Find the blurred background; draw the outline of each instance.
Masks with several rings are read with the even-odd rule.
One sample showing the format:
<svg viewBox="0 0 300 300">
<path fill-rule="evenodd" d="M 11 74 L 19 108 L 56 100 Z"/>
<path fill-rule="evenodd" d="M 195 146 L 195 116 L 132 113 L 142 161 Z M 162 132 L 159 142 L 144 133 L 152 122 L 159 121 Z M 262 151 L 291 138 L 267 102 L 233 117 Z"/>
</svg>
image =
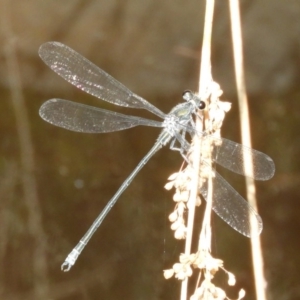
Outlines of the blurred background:
<svg viewBox="0 0 300 300">
<path fill-rule="evenodd" d="M 38 114 L 39 106 L 48 99 L 58 97 L 134 115 L 157 119 L 148 113 L 113 106 L 84 93 L 62 79 L 49 69 L 38 56 L 38 47 L 46 41 L 58 41 L 66 44 L 105 70 L 132 90 L 165 112 L 181 101 L 182 92 L 187 89 L 197 90 L 200 51 L 203 31 L 204 1 L 98 0 L 27 0 L 0 0 L 0 9 L 0 267 L 0 298 L 12 300 L 43 299 L 178 299 L 179 282 L 174 279 L 164 280 L 162 271 L 172 266 L 183 249 L 183 242 L 174 241 L 167 217 L 173 209 L 172 193 L 164 189 L 168 176 L 179 169 L 183 158 L 166 148 L 155 155 L 139 174 L 103 223 L 70 272 L 64 273 L 60 271 L 61 264 L 123 181 L 155 142 L 159 132 L 156 128 L 136 128 L 124 131 L 99 135 L 75 133 L 55 127 L 43 121 Z M 299 269 L 300 183 L 299 169 L 300 157 L 300 2 L 272 0 L 273 1 L 241 1 L 246 79 L 250 106 L 253 147 L 271 156 L 276 164 L 276 174 L 270 181 L 257 184 L 259 212 L 264 222 L 262 241 L 269 299 L 286 300 L 300 299 Z M 240 142 L 239 120 L 234 79 L 228 2 L 216 1 L 212 52 L 213 76 L 224 91 L 222 99 L 232 102 L 232 108 L 226 117 L 223 129 L 223 137 Z M 238 289 L 244 288 L 247 294 L 245 299 L 255 299 L 249 241 L 214 216 L 213 255 L 223 260 L 227 269 L 236 275 L 237 283 L 236 287 L 226 288 L 226 278 L 219 280 L 231 298 L 237 298 Z M 227 172 L 221 172 L 240 194 L 245 195 L 243 177 Z"/>
</svg>

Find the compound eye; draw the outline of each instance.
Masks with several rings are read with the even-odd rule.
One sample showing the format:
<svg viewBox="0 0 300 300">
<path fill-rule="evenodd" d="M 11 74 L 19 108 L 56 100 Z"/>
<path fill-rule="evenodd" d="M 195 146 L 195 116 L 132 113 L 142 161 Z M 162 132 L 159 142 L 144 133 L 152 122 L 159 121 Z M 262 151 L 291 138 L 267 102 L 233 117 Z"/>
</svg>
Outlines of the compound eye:
<svg viewBox="0 0 300 300">
<path fill-rule="evenodd" d="M 185 90 L 182 95 L 183 99 L 186 99 L 184 100 L 189 101 L 193 99 L 194 94 L 189 90 Z"/>
<path fill-rule="evenodd" d="M 199 103 L 198 109 L 202 110 L 205 109 L 206 105 L 206 103 L 205 102 L 201 100 Z"/>
</svg>

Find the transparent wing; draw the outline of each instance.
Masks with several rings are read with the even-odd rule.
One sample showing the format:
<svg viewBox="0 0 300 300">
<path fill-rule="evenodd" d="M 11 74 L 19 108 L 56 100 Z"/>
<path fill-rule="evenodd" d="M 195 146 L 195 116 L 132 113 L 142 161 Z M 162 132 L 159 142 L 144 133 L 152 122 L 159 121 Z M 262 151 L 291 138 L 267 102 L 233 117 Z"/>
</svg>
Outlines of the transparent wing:
<svg viewBox="0 0 300 300">
<path fill-rule="evenodd" d="M 58 42 L 47 42 L 39 47 L 39 54 L 42 59 L 49 67 L 63 78 L 80 89 L 94 96 L 116 105 L 134 108 L 145 109 L 153 113 L 162 118 L 166 117 L 164 113 L 144 99 L 135 94 L 111 76 L 75 51 L 65 45 Z"/>
<path fill-rule="evenodd" d="M 140 125 L 158 127 L 162 127 L 162 123 L 160 122 L 149 120 L 142 118 L 133 116 L 129 116 L 114 112 L 65 100 L 61 99 L 52 99 L 45 102 L 41 107 L 39 111 L 40 116 L 46 121 L 52 124 L 72 131 L 90 133 L 102 133 L 122 130 Z"/>
<path fill-rule="evenodd" d="M 250 205 L 221 175 L 214 171 L 215 175 L 212 179 L 213 195 L 212 208 L 217 215 L 221 218 L 229 225 L 237 231 L 247 237 L 251 237 L 260 234 L 262 230 L 263 226 L 262 219 L 257 213 Z M 208 192 L 208 185 L 207 181 L 201 185 L 200 192 L 207 202 Z M 250 222 L 251 217 L 256 223 L 256 231 L 251 231 Z"/>
<path fill-rule="evenodd" d="M 273 177 L 275 170 L 275 165 L 272 159 L 267 155 L 261 152 L 242 145 L 224 138 L 219 139 L 212 136 L 205 136 L 203 141 L 207 142 L 206 146 L 212 145 L 212 158 L 220 165 L 236 173 L 259 180 L 267 180 Z M 245 160 L 245 156 L 250 162 L 252 159 L 253 165 L 253 174 L 247 170 Z"/>
</svg>

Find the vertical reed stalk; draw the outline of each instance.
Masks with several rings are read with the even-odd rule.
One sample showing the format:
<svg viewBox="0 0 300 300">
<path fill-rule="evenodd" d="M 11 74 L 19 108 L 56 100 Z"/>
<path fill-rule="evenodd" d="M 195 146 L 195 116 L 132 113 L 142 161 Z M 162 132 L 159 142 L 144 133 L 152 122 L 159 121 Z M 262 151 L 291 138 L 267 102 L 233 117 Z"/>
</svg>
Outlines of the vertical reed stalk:
<svg viewBox="0 0 300 300">
<path fill-rule="evenodd" d="M 200 68 L 199 81 L 198 91 L 200 98 L 206 94 L 208 85 L 211 81 L 211 40 L 213 20 L 214 4 L 214 0 L 206 0 L 205 20 L 204 27 L 203 41 L 202 48 L 202 52 L 199 70 Z M 201 150 L 201 139 L 196 137 L 193 142 L 194 144 L 194 148 L 192 160 L 193 162 L 193 174 L 189 199 L 189 204 L 186 241 L 185 244 L 185 255 L 190 255 L 191 251 L 191 246 L 192 240 L 195 209 L 198 193 L 198 184 L 200 164 Z M 182 281 L 181 290 L 181 300 L 186 300 L 188 293 L 188 277 Z M 199 133 L 203 131 L 203 120 L 196 118 L 196 129 Z"/>
<path fill-rule="evenodd" d="M 243 144 L 251 148 L 251 140 L 250 123 L 248 103 L 246 92 L 244 69 L 243 62 L 242 39 L 240 13 L 238 0 L 229 0 L 232 36 L 234 60 L 236 83 L 238 98 L 240 117 L 241 139 Z M 255 236 L 251 238 L 252 257 L 256 294 L 256 300 L 266 300 L 265 278 L 263 268 L 263 260 L 260 236 Z M 246 182 L 247 198 L 251 205 L 257 210 L 256 190 L 253 178 L 246 177 Z M 247 173 L 251 174 L 251 170 L 253 173 L 253 166 L 251 157 L 244 157 L 245 167 L 248 171 Z M 250 218 L 250 223 L 253 231 L 256 224 Z M 246 151 L 244 154 L 247 155 Z"/>
</svg>

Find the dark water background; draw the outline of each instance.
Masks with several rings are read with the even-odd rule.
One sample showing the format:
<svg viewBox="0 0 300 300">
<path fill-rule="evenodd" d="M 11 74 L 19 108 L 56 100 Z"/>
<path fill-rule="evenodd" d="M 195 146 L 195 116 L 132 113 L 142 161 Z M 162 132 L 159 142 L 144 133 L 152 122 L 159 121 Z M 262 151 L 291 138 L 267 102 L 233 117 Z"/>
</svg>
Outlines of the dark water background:
<svg viewBox="0 0 300 300">
<path fill-rule="evenodd" d="M 45 100 L 57 97 L 151 118 L 150 113 L 118 108 L 83 93 L 54 74 L 38 57 L 38 47 L 46 41 L 57 40 L 75 49 L 166 113 L 181 100 L 182 90 L 197 89 L 198 60 L 202 39 L 204 1 L 107 1 L 103 0 L 83 1 L 36 1 L 0 0 L 0 94 L 0 299 L 114 299 L 178 299 L 179 283 L 173 279 L 165 281 L 161 270 L 171 267 L 179 253 L 183 251 L 183 244 L 173 240 L 167 217 L 173 208 L 172 193 L 163 189 L 169 175 L 179 169 L 182 160 L 177 153 L 164 149 L 149 162 L 130 186 L 90 242 L 71 272 L 62 274 L 59 266 L 122 182 L 154 143 L 159 131 L 151 128 L 138 128 L 109 134 L 93 135 L 70 132 L 47 124 L 38 115 L 38 109 Z M 300 48 L 300 3 L 296 1 L 241 1 L 242 7 L 245 65 L 254 147 L 272 157 L 276 165 L 276 174 L 272 180 L 257 184 L 259 210 L 264 222 L 262 240 L 269 299 L 291 300 L 300 298 L 299 270 L 300 160 Z M 218 0 L 215 15 L 213 47 L 213 75 L 224 91 L 223 99 L 234 103 L 224 122 L 223 136 L 240 142 L 239 120 L 233 72 L 231 41 L 227 2 Z M 242 286 L 247 292 L 247 299 L 255 299 L 254 292 L 249 240 L 241 236 L 215 217 L 213 251 L 237 277 L 237 286 L 228 290 L 232 299 Z M 245 195 L 243 178 L 224 171 L 224 176 L 241 194 Z M 220 283 L 226 286 L 225 278 Z"/>
</svg>

